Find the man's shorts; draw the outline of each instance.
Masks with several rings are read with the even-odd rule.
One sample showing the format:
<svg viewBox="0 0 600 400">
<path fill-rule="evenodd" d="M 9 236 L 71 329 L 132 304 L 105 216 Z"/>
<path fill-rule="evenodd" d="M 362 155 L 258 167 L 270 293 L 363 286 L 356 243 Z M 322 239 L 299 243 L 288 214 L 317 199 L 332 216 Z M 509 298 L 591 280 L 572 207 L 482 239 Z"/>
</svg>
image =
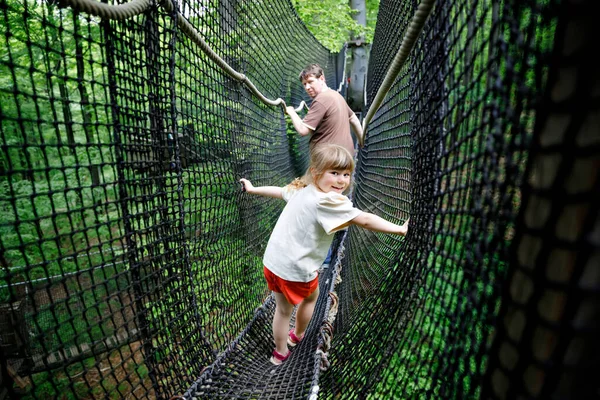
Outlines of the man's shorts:
<svg viewBox="0 0 600 400">
<path fill-rule="evenodd" d="M 318 276 L 310 282 L 296 282 L 284 280 L 273 273 L 264 266 L 264 275 L 267 281 L 269 290 L 283 294 L 289 303 L 293 305 L 297 305 L 316 290 L 318 286 Z"/>
</svg>

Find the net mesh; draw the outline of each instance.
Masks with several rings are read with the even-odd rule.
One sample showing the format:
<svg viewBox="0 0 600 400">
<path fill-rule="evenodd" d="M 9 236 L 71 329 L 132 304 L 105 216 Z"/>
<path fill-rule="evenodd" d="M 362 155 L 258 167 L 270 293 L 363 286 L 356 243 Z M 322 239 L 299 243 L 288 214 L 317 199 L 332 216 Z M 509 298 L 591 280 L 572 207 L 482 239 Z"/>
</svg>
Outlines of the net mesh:
<svg viewBox="0 0 600 400">
<path fill-rule="evenodd" d="M 271 322 L 274 306 L 262 277 L 262 252 L 283 204 L 277 200 L 247 196 L 240 191 L 239 178 L 246 177 L 258 185 L 285 185 L 307 169 L 308 144 L 285 119 L 280 108 L 263 104 L 247 86 L 221 69 L 181 24 L 184 20 L 233 69 L 243 74 L 269 99 L 281 98 L 294 107 L 307 98 L 297 76 L 308 62 L 324 65 L 329 86 L 345 93 L 344 50 L 334 55 L 321 46 L 302 24 L 289 1 L 188 1 L 153 4 L 135 16 L 121 20 L 91 15 L 53 2 L 0 0 L 2 36 L 0 65 L 0 397 L 48 398 L 306 398 L 317 393 L 320 398 L 589 398 L 600 393 L 593 371 L 599 368 L 598 323 L 599 253 L 599 75 L 589 58 L 597 32 L 598 1 L 438 1 L 414 47 L 369 126 L 365 146 L 359 150 L 353 199 L 357 207 L 397 223 L 411 216 L 409 235 L 404 239 L 353 228 L 336 236 L 332 265 L 320 275 L 321 296 L 305 338 L 282 367 L 274 367 L 267 361 L 272 349 Z M 413 1 L 381 1 L 370 58 L 366 99 L 371 104 L 402 42 L 417 6 Z"/>
</svg>

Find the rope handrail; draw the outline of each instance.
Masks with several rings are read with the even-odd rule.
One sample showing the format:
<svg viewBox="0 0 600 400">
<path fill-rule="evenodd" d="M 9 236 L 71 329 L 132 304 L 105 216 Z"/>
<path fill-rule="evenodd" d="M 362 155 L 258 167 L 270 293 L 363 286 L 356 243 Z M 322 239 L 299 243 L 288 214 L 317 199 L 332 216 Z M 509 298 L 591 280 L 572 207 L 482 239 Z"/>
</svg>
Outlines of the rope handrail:
<svg viewBox="0 0 600 400">
<path fill-rule="evenodd" d="M 302 100 L 297 108 L 295 108 L 295 110 L 297 113 L 301 111 L 302 111 L 303 108 L 306 108 L 308 110 L 309 108 L 305 101 L 303 100 Z"/>
<path fill-rule="evenodd" d="M 116 20 L 123 20 L 131 18 L 144 12 L 150 5 L 150 0 L 133 0 L 129 3 L 117 5 L 110 5 L 105 3 L 101 3 L 93 0 L 58 0 L 59 7 L 64 8 L 68 6 L 78 11 L 85 12 L 94 16 Z"/>
<path fill-rule="evenodd" d="M 401 69 L 404 65 L 415 44 L 418 37 L 423 29 L 424 25 L 434 6 L 436 0 L 422 0 L 417 9 L 404 36 L 400 47 L 390 66 L 378 91 L 363 121 L 363 139 L 367 138 L 368 124 L 380 107 Z"/>
<path fill-rule="evenodd" d="M 177 11 L 177 25 L 192 41 L 198 45 L 205 54 L 231 77 L 236 80 L 247 86 L 249 90 L 261 100 L 264 104 L 274 106 L 281 106 L 285 112 L 286 104 L 282 97 L 274 100 L 269 99 L 261 93 L 251 81 L 243 74 L 238 72 L 234 69 L 214 51 L 211 48 L 204 40 L 193 26 Z M 147 10 L 151 4 L 149 0 L 133 0 L 129 3 L 120 5 L 110 5 L 92 0 L 59 0 L 60 6 L 64 8 L 68 6 L 78 11 L 82 11 L 98 17 L 116 20 L 122 20 L 130 18 L 140 14 Z M 168 13 L 174 12 L 175 8 L 171 0 L 162 0 L 158 3 L 163 6 Z M 295 109 L 298 113 L 306 104 L 303 102 Z"/>
</svg>

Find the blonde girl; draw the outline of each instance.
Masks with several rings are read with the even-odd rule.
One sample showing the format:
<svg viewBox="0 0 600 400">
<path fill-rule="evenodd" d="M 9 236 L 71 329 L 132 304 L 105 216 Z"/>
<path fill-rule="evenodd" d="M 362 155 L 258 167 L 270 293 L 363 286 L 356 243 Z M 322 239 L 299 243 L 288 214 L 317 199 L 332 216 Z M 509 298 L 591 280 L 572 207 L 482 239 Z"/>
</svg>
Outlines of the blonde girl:
<svg viewBox="0 0 600 400">
<path fill-rule="evenodd" d="M 408 230 L 408 220 L 401 226 L 385 220 L 378 216 L 355 208 L 347 197 L 343 194 L 350 186 L 354 163 L 352 155 L 343 147 L 333 144 L 323 144 L 312 150 L 308 176 L 284 187 L 266 186 L 256 187 L 247 179 L 240 180 L 246 192 L 255 195 L 280 198 L 287 202 L 269 239 L 263 260 L 265 277 L 269 288 L 274 294 L 276 306 L 272 327 L 275 345 L 270 361 L 277 366 L 285 361 L 291 353 L 288 347 L 293 348 L 301 341 L 312 316 L 319 293 L 317 272 L 332 242 L 334 233 L 350 225 L 357 225 L 369 230 L 405 236 Z M 292 312 L 297 305 L 295 328 L 290 330 L 289 326 Z"/>
</svg>

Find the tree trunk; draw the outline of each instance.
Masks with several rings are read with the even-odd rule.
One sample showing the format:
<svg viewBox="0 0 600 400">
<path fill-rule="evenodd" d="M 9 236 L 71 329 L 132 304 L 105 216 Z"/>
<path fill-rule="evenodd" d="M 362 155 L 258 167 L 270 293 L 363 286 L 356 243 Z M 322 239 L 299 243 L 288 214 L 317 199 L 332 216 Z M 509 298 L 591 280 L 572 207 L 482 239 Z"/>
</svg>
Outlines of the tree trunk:
<svg viewBox="0 0 600 400">
<path fill-rule="evenodd" d="M 62 109 L 63 114 L 64 126 L 67 136 L 67 141 L 73 154 L 75 151 L 75 143 L 74 134 L 71 122 L 72 122 L 72 116 L 70 108 L 68 92 L 66 81 L 59 77 L 57 81 L 58 81 L 59 90 L 60 94 L 60 102 Z M 59 58 L 56 63 L 55 70 L 57 74 L 60 72 L 61 65 L 61 61 Z"/>
<path fill-rule="evenodd" d="M 365 83 L 368 61 L 368 51 L 364 36 L 360 35 L 353 36 L 350 47 L 351 55 L 350 78 L 348 86 L 348 103 L 351 109 L 356 112 L 362 112 L 364 105 L 364 93 Z M 358 11 L 353 17 L 356 22 L 366 27 L 366 5 L 365 0 L 350 0 L 350 7 Z"/>
<path fill-rule="evenodd" d="M 94 137 L 92 127 L 92 107 L 90 106 L 89 97 L 85 83 L 85 65 L 83 59 L 83 52 L 80 40 L 75 40 L 78 84 L 78 88 L 80 95 L 80 101 L 83 120 L 83 129 L 85 133 L 87 143 L 91 145 L 94 141 Z M 99 166 L 94 164 L 94 157 L 88 153 L 88 156 L 90 163 L 89 168 L 93 187 L 100 185 L 99 172 Z M 79 20 L 76 14 L 73 17 L 75 30 L 79 30 Z M 92 147 L 88 147 L 88 152 L 92 149 Z"/>
<path fill-rule="evenodd" d="M 71 123 L 72 117 L 68 97 L 68 91 L 66 81 L 59 76 L 62 66 L 62 59 L 54 53 L 49 52 L 45 54 L 48 71 L 54 71 L 60 94 L 59 103 L 60 101 L 63 117 L 64 127 L 67 137 L 67 142 L 70 147 L 71 152 L 75 153 L 75 142 L 73 130 Z M 54 7 L 48 4 L 48 18 L 52 26 L 58 25 L 54 18 Z M 56 30 L 52 29 L 50 32 L 51 40 L 49 44 L 49 48 L 54 48 L 54 44 L 58 42 L 58 35 Z M 51 75 L 48 75 L 47 80 L 49 98 L 54 98 L 53 89 L 54 87 Z M 61 133 L 57 128 L 57 143 L 62 146 L 62 138 Z M 67 67 L 65 64 L 65 72 Z"/>
</svg>

